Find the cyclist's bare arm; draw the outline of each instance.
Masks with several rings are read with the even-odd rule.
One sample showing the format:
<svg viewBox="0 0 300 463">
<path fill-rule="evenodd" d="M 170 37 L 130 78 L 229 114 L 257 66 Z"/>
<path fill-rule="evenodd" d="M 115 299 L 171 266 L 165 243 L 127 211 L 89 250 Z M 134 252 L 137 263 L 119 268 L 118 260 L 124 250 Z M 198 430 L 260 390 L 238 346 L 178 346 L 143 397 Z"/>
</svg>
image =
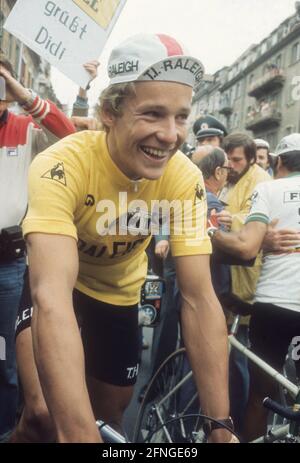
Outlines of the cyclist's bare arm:
<svg viewBox="0 0 300 463">
<path fill-rule="evenodd" d="M 211 281 L 208 255 L 200 255 L 196 256 L 175 257 L 177 276 L 182 299 L 181 319 L 184 341 L 194 374 L 199 392 L 204 413 L 215 418 L 223 419 L 229 417 L 228 378 L 228 345 L 226 325 L 222 309 L 214 292 Z M 222 430 L 214 430 L 211 437 L 215 441 L 221 441 L 225 442 L 230 440 L 232 434 Z"/>
<path fill-rule="evenodd" d="M 36 233 L 31 233 L 27 237 L 31 288 L 34 308 L 32 329 L 35 358 L 46 402 L 55 424 L 59 442 L 100 442 L 100 437 L 97 429 L 88 394 L 85 379 L 83 347 L 72 304 L 72 293 L 78 273 L 78 256 L 76 242 L 73 238 L 65 236 Z"/>
<path fill-rule="evenodd" d="M 260 250 L 267 230 L 267 224 L 253 221 L 246 224 L 237 232 L 226 233 L 219 230 L 214 234 L 213 240 L 213 244 L 222 249 L 230 254 L 239 256 L 243 259 L 248 260 L 256 257 Z"/>
</svg>

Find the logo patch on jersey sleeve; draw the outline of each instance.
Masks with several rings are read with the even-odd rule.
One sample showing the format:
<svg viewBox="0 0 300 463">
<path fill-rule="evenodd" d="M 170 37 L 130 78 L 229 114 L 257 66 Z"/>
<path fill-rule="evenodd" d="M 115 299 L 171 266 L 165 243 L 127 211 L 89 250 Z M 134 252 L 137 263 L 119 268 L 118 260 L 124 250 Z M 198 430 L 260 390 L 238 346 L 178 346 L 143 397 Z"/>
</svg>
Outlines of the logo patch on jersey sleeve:
<svg viewBox="0 0 300 463">
<path fill-rule="evenodd" d="M 65 186 L 67 186 L 66 177 L 64 169 L 64 165 L 63 162 L 59 162 L 51 169 L 50 169 L 41 176 L 41 178 L 45 178 L 48 179 L 53 180 L 64 185 Z"/>
<path fill-rule="evenodd" d="M 251 199 L 251 201 L 252 205 L 256 203 L 259 195 L 258 191 L 256 191 L 252 194 Z"/>
<path fill-rule="evenodd" d="M 195 187 L 195 193 L 194 204 L 196 204 L 197 198 L 199 201 L 203 201 L 205 198 L 205 192 L 201 185 L 198 182 Z"/>
<path fill-rule="evenodd" d="M 7 156 L 12 157 L 18 156 L 19 152 L 18 154 L 18 148 L 16 147 L 7 147 L 6 150 Z"/>
<path fill-rule="evenodd" d="M 95 204 L 95 199 L 93 195 L 89 194 L 88 194 L 86 198 L 85 205 L 88 206 L 94 206 Z"/>
</svg>

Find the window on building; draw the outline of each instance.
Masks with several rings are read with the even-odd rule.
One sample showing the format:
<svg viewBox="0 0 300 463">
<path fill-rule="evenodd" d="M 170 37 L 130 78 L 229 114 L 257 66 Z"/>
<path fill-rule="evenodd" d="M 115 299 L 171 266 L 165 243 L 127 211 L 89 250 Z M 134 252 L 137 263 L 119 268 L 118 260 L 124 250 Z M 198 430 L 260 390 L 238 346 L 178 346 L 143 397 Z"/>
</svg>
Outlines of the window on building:
<svg viewBox="0 0 300 463">
<path fill-rule="evenodd" d="M 288 126 L 285 128 L 284 135 L 285 136 L 292 134 L 294 131 L 294 127 L 295 126 L 291 125 L 289 126 Z"/>
<path fill-rule="evenodd" d="M 236 99 L 240 98 L 241 96 L 241 82 L 238 82 L 236 88 Z"/>
<path fill-rule="evenodd" d="M 20 82 L 24 85 L 25 85 L 26 73 L 26 64 L 24 60 L 22 58 L 21 69 L 20 78 Z"/>
<path fill-rule="evenodd" d="M 19 67 L 20 51 L 20 46 L 18 42 L 16 45 L 15 62 L 15 72 L 18 73 L 19 71 Z M 18 75 L 17 77 L 19 77 Z"/>
<path fill-rule="evenodd" d="M 277 32 L 276 32 L 272 35 L 271 42 L 272 46 L 275 46 L 277 42 Z"/>
<path fill-rule="evenodd" d="M 264 54 L 267 50 L 267 41 L 264 41 L 261 46 L 261 54 Z"/>
<path fill-rule="evenodd" d="M 289 32 L 289 24 L 285 24 L 283 31 L 283 37 L 285 37 Z"/>
<path fill-rule="evenodd" d="M 26 86 L 29 88 L 32 88 L 33 83 L 33 79 L 32 74 L 30 71 L 28 71 L 27 82 Z"/>
<path fill-rule="evenodd" d="M 281 68 L 282 62 L 282 55 L 278 55 L 276 58 L 276 64 L 278 68 Z"/>
<path fill-rule="evenodd" d="M 279 28 L 277 34 L 278 38 L 278 42 L 279 41 L 283 38 L 283 27 L 280 27 L 280 30 Z"/>
<path fill-rule="evenodd" d="M 257 46 L 256 53 L 256 59 L 260 57 L 262 53 L 262 48 L 260 45 L 258 48 Z"/>
<path fill-rule="evenodd" d="M 220 108 L 220 103 L 221 95 L 219 91 L 215 96 L 215 104 L 214 109 L 218 111 Z"/>
<path fill-rule="evenodd" d="M 234 102 L 235 98 L 235 90 L 236 90 L 235 86 L 231 88 L 229 93 L 230 97 L 230 100 L 231 104 Z"/>
<path fill-rule="evenodd" d="M 9 48 L 8 52 L 9 60 L 11 61 L 13 57 L 13 51 L 14 39 L 12 35 L 10 33 L 9 35 Z"/>
<path fill-rule="evenodd" d="M 275 93 L 270 96 L 270 105 L 272 102 L 272 105 L 270 106 L 276 107 L 274 108 L 279 109 L 281 104 L 281 95 L 283 95 L 279 92 L 277 93 Z"/>
<path fill-rule="evenodd" d="M 296 63 L 300 58 L 300 43 L 298 42 L 292 46 L 292 50 L 291 63 L 292 64 Z"/>
<path fill-rule="evenodd" d="M 232 102 L 231 97 L 232 93 L 232 89 L 230 89 L 226 95 L 226 102 L 227 106 L 232 107 Z"/>
<path fill-rule="evenodd" d="M 233 118 L 232 127 L 234 128 L 238 127 L 238 113 L 234 113 Z"/>
<path fill-rule="evenodd" d="M 269 50 L 272 46 L 272 37 L 269 37 L 266 42 L 267 44 L 267 50 Z"/>
<path fill-rule="evenodd" d="M 299 100 L 300 91 L 299 90 L 299 83 L 297 80 L 295 83 L 293 82 L 287 87 L 287 91 L 285 93 L 285 97 L 287 106 L 291 106 L 295 101 Z"/>
</svg>

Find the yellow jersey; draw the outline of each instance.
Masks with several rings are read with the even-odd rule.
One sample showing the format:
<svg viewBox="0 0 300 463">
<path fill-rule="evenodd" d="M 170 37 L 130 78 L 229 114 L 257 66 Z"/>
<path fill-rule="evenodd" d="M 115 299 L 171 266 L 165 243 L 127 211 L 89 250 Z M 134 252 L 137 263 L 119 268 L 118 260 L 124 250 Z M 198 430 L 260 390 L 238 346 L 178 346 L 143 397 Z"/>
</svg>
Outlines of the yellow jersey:
<svg viewBox="0 0 300 463">
<path fill-rule="evenodd" d="M 253 193 L 256 187 L 259 183 L 272 180 L 268 173 L 256 164 L 254 164 L 249 169 L 236 184 L 231 188 L 223 199 L 229 205 L 225 208 L 232 214 L 232 231 L 239 231 L 243 226 L 250 211 L 252 202 L 251 199 Z M 232 291 L 245 302 L 252 303 L 258 278 L 261 270 L 261 255 L 259 254 L 253 267 L 231 266 L 232 286 Z"/>
<path fill-rule="evenodd" d="M 84 131 L 65 138 L 38 155 L 31 164 L 29 176 L 29 202 L 28 211 L 23 223 L 24 236 L 34 232 L 67 235 L 77 240 L 79 257 L 79 272 L 76 287 L 82 292 L 96 299 L 115 305 L 134 305 L 140 300 L 140 289 L 147 272 L 147 258 L 145 252 L 158 221 L 157 202 L 164 201 L 175 204 L 170 213 L 170 240 L 172 255 L 177 256 L 204 254 L 211 254 L 211 244 L 206 232 L 206 217 L 207 209 L 204 184 L 201 172 L 188 158 L 179 151 L 170 159 L 162 176 L 156 180 L 142 179 L 135 182 L 126 177 L 113 161 L 108 151 L 105 132 L 93 131 Z"/>
</svg>

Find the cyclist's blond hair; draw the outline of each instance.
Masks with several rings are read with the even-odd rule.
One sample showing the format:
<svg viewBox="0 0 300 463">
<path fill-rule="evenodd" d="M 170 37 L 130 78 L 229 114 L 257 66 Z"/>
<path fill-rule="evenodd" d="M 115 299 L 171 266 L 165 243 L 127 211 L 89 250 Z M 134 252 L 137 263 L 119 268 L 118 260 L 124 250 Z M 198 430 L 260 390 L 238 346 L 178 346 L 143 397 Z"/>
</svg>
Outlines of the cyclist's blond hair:
<svg viewBox="0 0 300 463">
<path fill-rule="evenodd" d="M 134 96 L 136 94 L 134 84 L 133 82 L 125 83 L 115 84 L 110 86 L 103 90 L 100 96 L 99 101 L 99 105 L 98 109 L 99 117 L 105 129 L 108 130 L 108 128 L 105 124 L 103 120 L 102 115 L 104 112 L 108 112 L 113 115 L 117 117 L 122 117 L 122 107 L 126 98 Z"/>
</svg>

